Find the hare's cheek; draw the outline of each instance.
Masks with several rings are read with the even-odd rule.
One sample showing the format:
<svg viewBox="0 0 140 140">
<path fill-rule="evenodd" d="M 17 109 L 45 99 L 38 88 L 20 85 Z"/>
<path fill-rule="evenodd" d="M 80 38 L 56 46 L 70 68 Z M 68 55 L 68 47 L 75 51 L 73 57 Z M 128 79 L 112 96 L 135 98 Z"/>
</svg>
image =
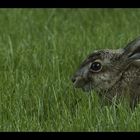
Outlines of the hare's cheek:
<svg viewBox="0 0 140 140">
<path fill-rule="evenodd" d="M 94 79 L 96 84 L 96 88 L 97 87 L 100 89 L 106 90 L 110 88 L 117 82 L 120 77 L 120 75 L 117 75 L 117 77 L 114 75 L 110 73 L 103 73 L 99 75 L 97 75 Z"/>
<path fill-rule="evenodd" d="M 108 89 L 106 88 L 110 87 L 110 83 L 111 79 L 110 79 L 108 74 L 102 74 L 104 73 L 97 75 L 95 76 L 94 74 L 93 78 L 93 82 L 96 88 L 103 89 Z"/>
</svg>

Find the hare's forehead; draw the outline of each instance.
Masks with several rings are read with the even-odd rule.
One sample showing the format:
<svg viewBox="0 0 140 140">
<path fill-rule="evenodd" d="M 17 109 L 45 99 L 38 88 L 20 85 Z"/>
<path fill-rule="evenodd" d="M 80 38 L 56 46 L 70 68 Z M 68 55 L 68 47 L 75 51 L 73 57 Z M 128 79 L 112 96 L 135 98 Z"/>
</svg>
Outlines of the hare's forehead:
<svg viewBox="0 0 140 140">
<path fill-rule="evenodd" d="M 116 60 L 120 55 L 121 53 L 122 55 L 123 50 L 121 49 L 117 49 L 115 50 L 111 49 L 113 50 L 107 49 L 105 50 L 96 50 L 85 59 L 81 66 L 84 66 L 98 59 L 103 60 L 101 61 L 105 61 Z"/>
<path fill-rule="evenodd" d="M 103 50 L 94 50 L 92 54 L 93 54 L 93 55 L 98 53 L 103 54 L 111 54 L 109 55 L 116 54 L 120 54 L 124 52 L 124 49 L 105 49 Z"/>
<path fill-rule="evenodd" d="M 107 50 L 96 50 L 85 59 L 81 66 L 84 66 L 90 63 L 91 62 L 92 62 L 98 59 L 105 61 L 109 61 L 117 58 L 122 52 L 122 50 L 121 49 L 115 50 L 105 49 Z"/>
<path fill-rule="evenodd" d="M 98 58 L 105 59 L 105 58 L 110 59 L 116 57 L 117 57 L 121 54 L 122 54 L 124 50 L 122 49 L 115 49 L 117 50 L 113 49 L 104 49 L 106 50 L 102 50 L 100 51 L 96 50 L 92 53 L 92 57 L 96 57 L 98 53 L 98 56 L 101 56 Z"/>
</svg>

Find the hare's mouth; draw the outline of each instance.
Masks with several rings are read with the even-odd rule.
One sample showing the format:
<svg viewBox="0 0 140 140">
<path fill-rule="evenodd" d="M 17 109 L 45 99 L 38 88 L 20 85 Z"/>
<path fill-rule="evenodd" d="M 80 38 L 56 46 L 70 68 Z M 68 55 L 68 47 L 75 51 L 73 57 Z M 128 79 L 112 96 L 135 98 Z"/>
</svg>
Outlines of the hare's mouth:
<svg viewBox="0 0 140 140">
<path fill-rule="evenodd" d="M 80 88 L 85 92 L 91 92 L 89 91 L 93 90 L 93 86 L 91 82 L 86 83 L 88 82 L 81 82 L 79 83 L 75 83 L 74 86 L 76 88 Z"/>
<path fill-rule="evenodd" d="M 81 88 L 86 84 L 83 78 L 79 76 L 80 77 L 74 77 L 72 80 L 73 84 L 75 88 Z"/>
<path fill-rule="evenodd" d="M 81 88 L 83 91 L 88 92 L 92 90 L 93 89 L 93 85 L 91 81 L 90 80 L 86 80 L 86 79 L 80 76 L 78 77 L 74 77 L 72 80 L 73 84 L 75 88 Z"/>
<path fill-rule="evenodd" d="M 82 88 L 83 91 L 85 92 L 89 92 L 94 89 L 93 88 L 93 87 L 90 81 L 89 83 L 84 85 Z"/>
</svg>

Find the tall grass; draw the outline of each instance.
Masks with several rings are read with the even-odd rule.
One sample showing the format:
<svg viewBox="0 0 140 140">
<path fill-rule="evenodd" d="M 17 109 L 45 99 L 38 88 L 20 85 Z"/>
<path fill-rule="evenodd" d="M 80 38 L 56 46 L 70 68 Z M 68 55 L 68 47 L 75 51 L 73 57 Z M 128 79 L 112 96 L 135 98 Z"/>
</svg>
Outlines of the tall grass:
<svg viewBox="0 0 140 140">
<path fill-rule="evenodd" d="M 70 78 L 83 59 L 95 49 L 110 48 L 118 48 L 123 47 L 130 41 L 140 35 L 140 9 L 0 9 L 0 131 L 81 131 L 140 131 L 140 105 L 132 112 L 124 102 L 120 102 L 117 109 L 114 105 L 108 106 L 101 106 L 98 95 L 94 92 L 87 94 L 82 91 L 73 88 Z"/>
</svg>

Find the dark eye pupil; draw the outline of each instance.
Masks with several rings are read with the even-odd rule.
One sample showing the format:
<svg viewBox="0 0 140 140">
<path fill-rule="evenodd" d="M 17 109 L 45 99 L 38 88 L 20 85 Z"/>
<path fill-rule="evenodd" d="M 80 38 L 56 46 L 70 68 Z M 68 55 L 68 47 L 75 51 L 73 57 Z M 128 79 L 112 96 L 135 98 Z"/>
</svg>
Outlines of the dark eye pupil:
<svg viewBox="0 0 140 140">
<path fill-rule="evenodd" d="M 101 69 L 101 63 L 97 62 L 95 62 L 91 65 L 91 69 L 95 71 L 97 71 Z"/>
</svg>

